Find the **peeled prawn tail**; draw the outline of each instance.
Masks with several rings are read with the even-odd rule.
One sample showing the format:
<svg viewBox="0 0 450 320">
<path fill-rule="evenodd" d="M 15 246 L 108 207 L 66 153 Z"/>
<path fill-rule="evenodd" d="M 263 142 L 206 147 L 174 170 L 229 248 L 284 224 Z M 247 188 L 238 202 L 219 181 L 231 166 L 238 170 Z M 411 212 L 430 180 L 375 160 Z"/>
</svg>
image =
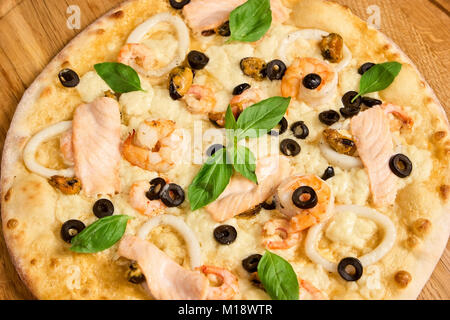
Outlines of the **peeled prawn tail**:
<svg viewBox="0 0 450 320">
<path fill-rule="evenodd" d="M 228 300 L 232 299 L 236 295 L 240 293 L 239 288 L 238 279 L 236 276 L 226 269 L 214 266 L 202 265 L 196 269 L 206 275 L 212 274 L 221 280 L 221 285 L 216 287 L 212 286 L 209 287 L 208 291 L 207 300 Z"/>
<path fill-rule="evenodd" d="M 402 122 L 402 124 L 406 126 L 408 129 L 412 128 L 414 124 L 414 120 L 404 111 L 402 107 L 394 105 L 389 103 L 386 103 L 381 106 L 386 114 L 392 114 L 398 119 Z"/>
<path fill-rule="evenodd" d="M 300 241 L 302 237 L 302 233 L 294 230 L 289 226 L 289 221 L 282 219 L 277 219 L 273 220 L 269 220 L 263 227 L 264 237 L 263 244 L 266 248 L 275 250 L 284 249 L 288 249 L 296 245 Z M 275 235 L 278 232 L 281 240 L 274 240 L 270 237 Z"/>
<path fill-rule="evenodd" d="M 298 278 L 300 287 L 304 288 L 311 296 L 313 300 L 327 300 L 327 297 L 318 289 L 313 285 L 309 281 Z"/>
<path fill-rule="evenodd" d="M 125 159 L 133 165 L 144 169 L 148 169 L 149 155 L 149 150 L 144 148 L 138 147 L 133 144 L 134 138 L 136 134 L 135 129 L 124 142 L 122 146 L 122 154 Z"/>
</svg>

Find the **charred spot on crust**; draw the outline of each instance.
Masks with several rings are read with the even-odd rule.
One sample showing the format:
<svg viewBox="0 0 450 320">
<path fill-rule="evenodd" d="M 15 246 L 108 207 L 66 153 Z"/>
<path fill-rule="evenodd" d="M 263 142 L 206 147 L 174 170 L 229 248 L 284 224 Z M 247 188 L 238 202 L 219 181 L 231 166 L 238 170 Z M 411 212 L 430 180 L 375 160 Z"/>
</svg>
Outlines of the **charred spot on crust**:
<svg viewBox="0 0 450 320">
<path fill-rule="evenodd" d="M 122 10 L 118 10 L 120 11 L 117 11 L 111 14 L 111 18 L 118 19 L 122 18 L 124 16 L 124 12 Z"/>
<path fill-rule="evenodd" d="M 7 228 L 10 229 L 15 229 L 18 225 L 19 224 L 18 220 L 14 219 L 9 219 L 7 222 Z"/>
<path fill-rule="evenodd" d="M 449 198 L 450 192 L 450 186 L 448 185 L 441 185 L 439 189 L 440 191 L 441 197 L 445 200 L 447 200 Z"/>
<path fill-rule="evenodd" d="M 407 248 L 412 249 L 414 249 L 419 243 L 419 241 L 417 237 L 415 236 L 411 236 L 407 238 L 405 242 Z"/>
<path fill-rule="evenodd" d="M 403 288 L 407 287 L 410 282 L 411 282 L 412 278 L 411 274 L 409 272 L 402 270 L 401 270 L 397 272 L 394 277 L 396 283 L 402 288 Z"/>
<path fill-rule="evenodd" d="M 51 258 L 50 261 L 49 266 L 52 268 L 54 268 L 58 266 L 59 264 L 59 259 L 53 258 Z"/>
<path fill-rule="evenodd" d="M 8 202 L 11 197 L 12 191 L 11 192 L 12 188 L 9 188 L 4 197 L 5 202 Z"/>
<path fill-rule="evenodd" d="M 438 131 L 434 133 L 434 136 L 433 136 L 436 141 L 439 141 L 446 137 L 447 133 L 446 131 Z"/>
<path fill-rule="evenodd" d="M 430 231 L 431 227 L 431 223 L 430 220 L 422 218 L 419 218 L 413 223 L 412 228 L 413 232 L 418 236 L 422 236 L 426 234 Z"/>
</svg>

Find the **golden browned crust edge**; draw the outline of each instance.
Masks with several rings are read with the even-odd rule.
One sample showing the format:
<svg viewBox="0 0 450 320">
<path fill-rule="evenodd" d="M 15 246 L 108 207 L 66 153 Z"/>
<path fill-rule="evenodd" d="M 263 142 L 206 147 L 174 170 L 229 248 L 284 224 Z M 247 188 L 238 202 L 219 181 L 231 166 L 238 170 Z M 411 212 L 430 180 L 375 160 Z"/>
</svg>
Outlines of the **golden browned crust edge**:
<svg viewBox="0 0 450 320">
<path fill-rule="evenodd" d="M 70 56 L 72 49 L 76 47 L 89 39 L 98 36 L 95 34 L 91 34 L 90 31 L 111 26 L 114 22 L 109 17 L 119 10 L 126 10 L 126 8 L 139 0 L 128 0 L 121 3 L 100 17 L 87 27 L 68 43 L 50 62 L 33 82 L 25 91 L 16 109 L 7 134 L 4 145 L 0 172 L 1 172 L 0 182 L 1 198 L 1 211 L 2 225 L 5 242 L 8 252 L 19 276 L 35 298 L 37 294 L 33 288 L 33 280 L 25 273 L 21 264 L 20 257 L 14 254 L 14 250 L 11 246 L 6 226 L 4 198 L 5 194 L 13 182 L 14 176 L 13 168 L 15 163 L 21 160 L 22 148 L 17 148 L 24 135 L 20 131 L 17 125 L 34 103 L 39 96 L 46 83 L 49 74 L 54 74 L 54 70 L 58 69 L 61 64 L 65 61 L 67 56 Z"/>
<path fill-rule="evenodd" d="M 89 32 L 98 28 L 108 28 L 114 21 L 108 20 L 109 16 L 118 10 L 125 10 L 135 2 L 140 0 L 126 0 L 99 18 L 73 39 L 68 44 L 60 53 L 56 55 L 25 92 L 15 112 L 5 141 L 1 166 L 1 178 L 0 182 L 3 231 L 7 230 L 6 227 L 4 207 L 4 195 L 11 185 L 14 178 L 14 164 L 20 161 L 22 149 L 16 147 L 21 139 L 25 136 L 17 125 L 34 103 L 43 88 L 49 75 L 61 65 L 71 53 L 72 49 L 89 39 L 98 36 Z M 416 280 L 396 298 L 403 299 L 415 299 L 419 294 L 431 275 L 445 248 L 450 232 L 450 219 L 449 208 L 445 207 L 439 225 L 439 229 L 433 231 L 432 235 L 424 241 L 421 251 L 423 258 L 420 265 L 420 278 Z M 449 123 L 444 109 L 433 91 L 415 65 L 399 47 L 390 39 L 382 33 L 377 31 L 385 37 L 386 42 L 394 47 L 404 60 L 414 67 L 417 73 L 426 86 L 428 93 L 433 99 L 436 105 L 435 111 L 447 125 L 447 131 L 450 131 Z M 20 257 L 16 256 L 8 241 L 8 232 L 4 232 L 5 242 L 12 261 L 21 279 L 34 295 L 32 280 L 22 270 Z M 363 21 L 351 12 L 349 8 L 330 1 L 316 0 L 326 6 L 331 6 L 335 10 L 345 10 L 353 20 Z"/>
</svg>

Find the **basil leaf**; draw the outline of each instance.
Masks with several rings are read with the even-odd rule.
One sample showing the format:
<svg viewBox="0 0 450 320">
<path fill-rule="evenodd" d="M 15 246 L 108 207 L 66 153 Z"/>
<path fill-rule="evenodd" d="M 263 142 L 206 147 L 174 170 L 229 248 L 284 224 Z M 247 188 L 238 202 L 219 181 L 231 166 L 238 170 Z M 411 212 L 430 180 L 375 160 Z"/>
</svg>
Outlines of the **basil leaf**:
<svg viewBox="0 0 450 320">
<path fill-rule="evenodd" d="M 231 144 L 235 143 L 238 141 L 234 141 L 236 126 L 236 121 L 233 113 L 231 109 L 230 105 L 229 105 L 226 112 L 225 119 L 225 126 L 226 132 L 227 144 Z"/>
<path fill-rule="evenodd" d="M 387 63 L 377 64 L 364 73 L 360 81 L 360 91 L 358 95 L 351 101 L 353 102 L 357 97 L 373 92 L 381 91 L 385 89 L 390 86 L 397 76 L 401 70 L 402 64 L 395 62 L 385 62 Z"/>
<path fill-rule="evenodd" d="M 228 129 L 236 129 L 236 121 L 230 105 L 229 105 L 226 112 L 225 119 L 225 128 Z"/>
<path fill-rule="evenodd" d="M 192 182 L 188 189 L 188 197 L 190 202 L 191 210 L 194 211 L 216 200 L 224 190 L 228 184 L 233 173 L 233 169 L 227 158 L 228 156 L 226 148 L 218 150 L 212 157 L 210 157 L 202 167 Z"/>
<path fill-rule="evenodd" d="M 273 253 L 266 251 L 259 263 L 257 269 L 258 275 L 263 285 L 270 297 L 274 300 L 299 300 L 299 285 L 297 277 L 291 265 L 283 258 Z"/>
<path fill-rule="evenodd" d="M 286 113 L 291 98 L 277 97 L 272 97 L 245 109 L 240 115 L 237 122 L 237 130 L 242 129 L 236 133 L 238 141 L 247 137 L 252 138 L 256 138 L 266 133 L 277 125 Z"/>
<path fill-rule="evenodd" d="M 258 184 L 257 177 L 255 173 L 256 165 L 256 160 L 254 155 L 251 150 L 246 147 L 237 144 L 237 148 L 233 151 L 233 166 L 235 170 L 248 179 L 254 183 Z"/>
<path fill-rule="evenodd" d="M 105 217 L 98 220 L 89 226 L 73 238 L 71 242 L 72 246 L 70 248 L 71 251 L 82 253 L 96 253 L 108 249 L 121 239 L 125 231 L 128 221 L 132 217 L 125 215 L 113 215 L 111 216 Z"/>
<path fill-rule="evenodd" d="M 135 91 L 144 91 L 141 87 L 140 79 L 137 73 L 134 69 L 127 65 L 121 63 L 111 62 L 107 62 L 94 65 L 94 68 L 99 76 L 103 79 L 114 92 L 119 93 L 125 93 Z"/>
<path fill-rule="evenodd" d="M 270 28 L 272 21 L 272 14 L 270 6 L 270 0 L 248 0 L 248 1 L 235 9 L 230 14 L 229 22 L 231 34 L 229 41 L 236 40 L 246 42 L 253 42 L 259 40 Z"/>
</svg>

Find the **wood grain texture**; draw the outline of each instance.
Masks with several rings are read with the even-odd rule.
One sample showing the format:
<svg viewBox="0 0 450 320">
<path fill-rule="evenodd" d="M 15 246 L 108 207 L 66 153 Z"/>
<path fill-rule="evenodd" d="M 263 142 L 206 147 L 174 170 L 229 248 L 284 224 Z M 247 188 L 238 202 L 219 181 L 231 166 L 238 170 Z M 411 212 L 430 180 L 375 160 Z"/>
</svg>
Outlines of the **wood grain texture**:
<svg viewBox="0 0 450 320">
<path fill-rule="evenodd" d="M 24 91 L 54 56 L 77 34 L 98 17 L 122 1 L 120 0 L 0 0 L 0 89 L 0 100 L 2 104 L 0 111 L 0 150 L 2 150 L 5 137 L 15 109 Z M 450 115 L 448 103 L 450 96 L 448 67 L 450 63 L 450 0 L 335 0 L 351 8 L 355 14 L 366 20 L 370 15 L 366 9 L 371 5 L 376 5 L 380 8 L 381 30 L 396 42 L 417 65 L 419 69 L 436 93 L 446 110 Z M 28 299 L 32 297 L 20 280 L 9 258 L 0 227 L 0 299 Z M 448 244 L 444 255 L 435 270 L 432 277 L 418 299 L 450 299 L 450 245 Z M 81 30 L 72 30 L 66 27 L 68 5 L 78 5 L 81 10 Z"/>
</svg>

